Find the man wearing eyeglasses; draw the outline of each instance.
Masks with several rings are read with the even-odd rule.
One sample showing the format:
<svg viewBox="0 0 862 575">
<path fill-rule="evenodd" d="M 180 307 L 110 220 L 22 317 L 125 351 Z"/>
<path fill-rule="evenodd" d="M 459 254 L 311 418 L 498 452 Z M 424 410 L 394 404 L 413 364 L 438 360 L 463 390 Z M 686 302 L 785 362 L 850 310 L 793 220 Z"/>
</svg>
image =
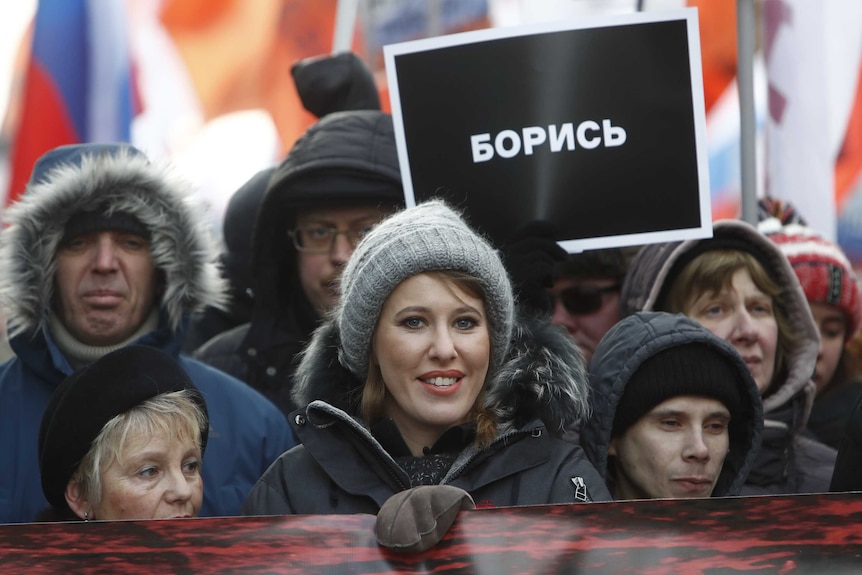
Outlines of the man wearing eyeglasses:
<svg viewBox="0 0 862 575">
<path fill-rule="evenodd" d="M 337 302 L 340 272 L 362 236 L 373 226 L 404 202 L 391 116 L 375 110 L 355 110 L 328 114 L 308 129 L 271 176 L 255 221 L 252 263 L 255 298 L 251 321 L 212 339 L 195 353 L 195 357 L 240 379 L 259 390 L 287 414 L 297 407 L 291 397 L 295 356 L 300 352 L 323 316 Z"/>
<path fill-rule="evenodd" d="M 387 213 L 391 211 L 391 205 L 369 205 L 301 209 L 297 211 L 296 224 L 288 233 L 298 253 L 298 274 L 303 290 L 309 301 L 320 316 L 325 313 L 338 301 L 338 282 L 342 268 L 363 236 Z"/>
<path fill-rule="evenodd" d="M 620 318 L 620 288 L 628 266 L 637 251 L 637 246 L 590 251 L 569 255 L 565 261 L 558 264 L 553 285 L 548 291 L 553 303 L 551 322 L 565 328 L 578 345 L 588 363 L 601 339 Z"/>
</svg>

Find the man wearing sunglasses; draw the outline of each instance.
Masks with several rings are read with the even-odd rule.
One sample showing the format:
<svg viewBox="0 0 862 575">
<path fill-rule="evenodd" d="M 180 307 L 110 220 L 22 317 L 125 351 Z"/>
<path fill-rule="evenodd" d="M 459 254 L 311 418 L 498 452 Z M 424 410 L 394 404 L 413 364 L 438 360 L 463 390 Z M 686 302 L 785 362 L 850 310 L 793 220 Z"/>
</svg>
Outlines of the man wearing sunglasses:
<svg viewBox="0 0 862 575">
<path fill-rule="evenodd" d="M 553 302 L 551 322 L 565 328 L 578 345 L 588 363 L 602 337 L 620 318 L 620 288 L 629 264 L 637 252 L 637 246 L 590 251 L 570 255 L 558 265 L 553 286 L 547 290 Z"/>
</svg>

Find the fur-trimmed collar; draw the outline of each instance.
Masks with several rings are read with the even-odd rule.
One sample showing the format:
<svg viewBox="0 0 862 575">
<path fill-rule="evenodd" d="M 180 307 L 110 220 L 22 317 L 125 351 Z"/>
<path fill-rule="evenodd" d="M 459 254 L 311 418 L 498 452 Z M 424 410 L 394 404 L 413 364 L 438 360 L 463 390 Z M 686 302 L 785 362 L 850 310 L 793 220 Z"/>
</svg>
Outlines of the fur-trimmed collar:
<svg viewBox="0 0 862 575">
<path fill-rule="evenodd" d="M 552 433 L 559 435 L 566 429 L 576 425 L 586 417 L 588 410 L 588 384 L 582 356 L 576 346 L 564 332 L 542 320 L 520 318 L 516 323 L 508 356 L 501 368 L 489 378 L 486 389 L 485 403 L 497 417 L 499 431 L 520 427 L 535 419 L 541 419 Z M 303 406 L 315 400 L 322 400 L 357 417 L 362 384 L 338 361 L 340 334 L 334 321 L 326 321 L 316 332 L 303 354 L 295 378 L 293 397 L 297 404 Z"/>
<path fill-rule="evenodd" d="M 164 274 L 165 284 L 160 304 L 175 331 L 190 311 L 209 305 L 223 306 L 224 283 L 216 266 L 217 251 L 206 221 L 191 204 L 187 192 L 190 188 L 163 167 L 157 167 L 135 148 L 125 145 L 109 145 L 98 147 L 80 147 L 95 153 L 75 154 L 75 148 L 58 149 L 56 162 L 40 162 L 24 196 L 4 213 L 6 227 L 0 233 L 0 293 L 12 336 L 22 333 L 36 332 L 47 327 L 47 310 L 52 300 L 56 250 L 63 236 L 66 223 L 76 213 L 100 209 L 108 203 L 112 210 L 131 214 L 151 230 L 151 251 L 155 265 Z"/>
</svg>

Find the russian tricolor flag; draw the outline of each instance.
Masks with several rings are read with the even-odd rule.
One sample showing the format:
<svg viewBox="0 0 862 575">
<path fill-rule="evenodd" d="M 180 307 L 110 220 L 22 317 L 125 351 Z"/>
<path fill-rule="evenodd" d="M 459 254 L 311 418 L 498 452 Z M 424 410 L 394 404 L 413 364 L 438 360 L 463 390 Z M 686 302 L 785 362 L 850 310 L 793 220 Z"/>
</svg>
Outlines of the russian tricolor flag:
<svg viewBox="0 0 862 575">
<path fill-rule="evenodd" d="M 131 121 L 138 108 L 133 88 L 130 52 L 127 37 L 127 20 L 124 0 L 39 0 L 34 27 L 32 50 L 26 74 L 20 121 L 12 142 L 11 159 L 11 177 L 6 204 L 15 200 L 24 190 L 34 163 L 45 152 L 59 145 L 86 142 L 129 141 Z"/>
</svg>

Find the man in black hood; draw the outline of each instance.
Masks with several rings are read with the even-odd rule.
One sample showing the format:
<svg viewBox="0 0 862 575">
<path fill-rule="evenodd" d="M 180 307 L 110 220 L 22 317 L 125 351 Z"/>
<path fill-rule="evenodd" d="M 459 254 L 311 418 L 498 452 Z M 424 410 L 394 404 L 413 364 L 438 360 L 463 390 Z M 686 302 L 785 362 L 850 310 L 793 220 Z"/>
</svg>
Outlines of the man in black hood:
<svg viewBox="0 0 862 575">
<path fill-rule="evenodd" d="M 605 480 L 615 499 L 714 497 L 739 494 L 758 453 L 763 427 L 762 402 L 754 381 L 743 360 L 731 346 L 686 316 L 661 312 L 639 312 L 620 321 L 602 339 L 589 365 L 591 414 L 581 430 L 580 440 L 587 456 Z"/>
<path fill-rule="evenodd" d="M 254 224 L 252 262 L 253 286 L 255 297 L 251 321 L 213 338 L 195 352 L 195 357 L 240 379 L 262 392 L 287 414 L 297 407 L 291 399 L 294 358 L 302 349 L 323 316 L 337 302 L 340 272 L 362 235 L 404 201 L 391 116 L 375 109 L 343 109 L 345 102 L 321 103 L 325 96 L 332 94 L 339 84 L 331 79 L 334 72 L 356 74 L 357 58 L 342 58 L 316 59 L 293 69 L 306 109 L 323 114 L 331 105 L 344 110 L 327 114 L 304 133 L 270 177 Z"/>
<path fill-rule="evenodd" d="M 253 232 L 258 211 L 276 166 L 270 166 L 258 172 L 236 190 L 228 203 L 223 220 L 224 249 L 220 257 L 222 275 L 228 284 L 229 300 L 223 309 L 210 306 L 193 318 L 183 349 L 186 353 L 192 353 L 212 338 L 251 320 L 254 296 L 252 261 L 253 257 Z M 348 110 L 380 110 L 380 101 L 371 71 L 357 55 L 348 52 L 309 58 L 297 62 L 291 69 L 298 93 L 305 108 L 319 118 L 333 112 Z"/>
</svg>

